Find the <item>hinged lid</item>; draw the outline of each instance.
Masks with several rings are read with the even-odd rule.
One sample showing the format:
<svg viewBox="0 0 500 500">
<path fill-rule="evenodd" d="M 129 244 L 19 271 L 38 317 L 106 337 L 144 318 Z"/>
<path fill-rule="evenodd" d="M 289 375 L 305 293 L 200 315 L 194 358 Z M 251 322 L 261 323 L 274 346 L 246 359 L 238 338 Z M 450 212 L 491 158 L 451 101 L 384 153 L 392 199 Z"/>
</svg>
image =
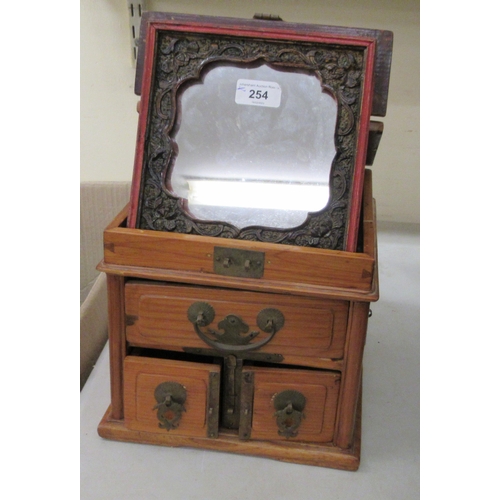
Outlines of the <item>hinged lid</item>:
<svg viewBox="0 0 500 500">
<path fill-rule="evenodd" d="M 142 94 L 134 176 L 128 225 L 135 228 L 336 250 L 356 251 L 363 184 L 373 105 L 377 114 L 385 114 L 392 35 L 387 32 L 296 24 L 279 21 L 244 20 L 154 13 L 147 13 L 142 22 L 137 88 Z"/>
</svg>

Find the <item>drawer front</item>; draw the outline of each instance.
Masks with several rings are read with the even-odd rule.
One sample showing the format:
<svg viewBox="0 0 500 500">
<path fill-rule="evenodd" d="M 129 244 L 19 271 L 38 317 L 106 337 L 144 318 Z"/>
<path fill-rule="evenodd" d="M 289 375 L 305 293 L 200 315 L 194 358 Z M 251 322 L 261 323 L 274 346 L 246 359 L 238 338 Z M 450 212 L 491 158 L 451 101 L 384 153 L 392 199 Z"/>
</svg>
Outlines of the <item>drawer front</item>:
<svg viewBox="0 0 500 500">
<path fill-rule="evenodd" d="M 129 282 L 126 286 L 126 324 L 127 339 L 132 345 L 162 348 L 223 348 L 228 345 L 227 350 L 249 350 L 286 355 L 309 356 L 328 358 L 342 358 L 347 324 L 348 302 L 306 298 L 273 294 L 160 284 L 149 284 Z M 203 318 L 196 324 L 196 318 Z"/>
<path fill-rule="evenodd" d="M 292 440 L 312 442 L 331 442 L 333 438 L 338 397 L 341 378 L 339 372 L 326 372 L 302 370 L 265 368 L 252 367 L 243 369 L 243 381 L 240 414 L 240 437 L 244 439 L 283 440 Z"/>
<path fill-rule="evenodd" d="M 132 430 L 200 437 L 218 437 L 218 428 L 220 377 L 220 367 L 215 365 L 131 356 L 127 356 L 124 362 L 124 418 L 126 427 Z"/>
</svg>

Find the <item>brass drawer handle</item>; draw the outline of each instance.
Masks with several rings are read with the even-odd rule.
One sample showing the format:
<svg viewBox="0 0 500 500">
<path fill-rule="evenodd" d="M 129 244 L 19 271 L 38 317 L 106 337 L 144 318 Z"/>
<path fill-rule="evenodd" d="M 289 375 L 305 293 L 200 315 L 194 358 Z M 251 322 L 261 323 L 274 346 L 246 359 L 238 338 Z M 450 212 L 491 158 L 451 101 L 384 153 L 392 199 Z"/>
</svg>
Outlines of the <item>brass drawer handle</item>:
<svg viewBox="0 0 500 500">
<path fill-rule="evenodd" d="M 284 325 L 285 319 L 283 314 L 279 310 L 272 308 L 266 308 L 259 312 L 256 321 L 258 326 L 261 330 L 269 335 L 256 343 L 251 341 L 262 332 L 256 331 L 249 332 L 249 327 L 241 317 L 233 314 L 228 315 L 218 323 L 218 329 L 223 332 L 208 328 L 204 331 L 200 328 L 205 327 L 211 324 L 215 317 L 215 313 L 214 309 L 210 304 L 203 302 L 195 302 L 189 308 L 187 314 L 189 321 L 192 323 L 197 334 L 206 344 L 220 351 L 231 352 L 239 352 L 257 350 L 272 340 L 274 336 Z"/>
<path fill-rule="evenodd" d="M 184 406 L 187 396 L 187 391 L 181 384 L 174 382 L 164 382 L 157 386 L 154 393 L 154 396 L 158 404 L 154 406 L 153 410 L 157 410 L 157 417 L 159 421 L 159 427 L 168 431 L 172 429 L 176 429 L 179 425 L 182 417 L 182 413 L 186 411 Z"/>
<path fill-rule="evenodd" d="M 275 415 L 278 428 L 278 434 L 287 438 L 298 436 L 298 429 L 305 417 L 304 410 L 306 403 L 306 397 L 301 393 L 294 390 L 287 390 L 281 392 L 274 397 L 274 406 L 277 411 L 273 414 Z"/>
</svg>

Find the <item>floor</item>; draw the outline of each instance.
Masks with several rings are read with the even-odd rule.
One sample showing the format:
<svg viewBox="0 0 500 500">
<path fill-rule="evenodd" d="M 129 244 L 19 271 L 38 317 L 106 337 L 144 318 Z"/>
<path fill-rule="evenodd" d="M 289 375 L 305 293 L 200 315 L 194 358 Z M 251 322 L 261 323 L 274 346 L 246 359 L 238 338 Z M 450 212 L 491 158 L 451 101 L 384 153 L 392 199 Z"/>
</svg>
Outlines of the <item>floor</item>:
<svg viewBox="0 0 500 500">
<path fill-rule="evenodd" d="M 419 498 L 419 296 L 419 228 L 415 225 L 400 225 L 379 223 L 378 243 L 379 255 L 380 300 L 373 305 L 365 351 L 364 366 L 361 464 L 357 473 L 280 462 L 267 459 L 194 449 L 173 448 L 108 441 L 97 436 L 97 426 L 109 404 L 109 367 L 107 346 L 81 393 L 81 500 L 151 500 L 156 499 L 181 500 L 267 499 L 316 500 L 415 500 Z"/>
</svg>

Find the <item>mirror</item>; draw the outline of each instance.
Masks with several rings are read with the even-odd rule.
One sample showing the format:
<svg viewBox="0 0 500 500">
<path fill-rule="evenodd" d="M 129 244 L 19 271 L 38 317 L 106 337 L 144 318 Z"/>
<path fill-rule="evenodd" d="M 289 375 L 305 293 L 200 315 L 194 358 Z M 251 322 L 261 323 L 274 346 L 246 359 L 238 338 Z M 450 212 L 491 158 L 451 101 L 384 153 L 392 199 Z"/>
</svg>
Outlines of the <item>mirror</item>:
<svg viewBox="0 0 500 500">
<path fill-rule="evenodd" d="M 322 210 L 328 204 L 330 172 L 336 151 L 334 138 L 337 119 L 337 104 L 333 96 L 322 89 L 320 81 L 313 71 L 290 71 L 273 68 L 267 64 L 241 65 L 218 64 L 207 66 L 201 79 L 180 89 L 178 96 L 178 119 L 173 138 L 177 145 L 177 153 L 166 186 L 174 196 L 186 199 L 185 209 L 194 219 L 210 221 L 218 220 L 227 222 L 239 228 L 258 226 L 278 228 L 292 228 L 304 223 L 308 213 Z"/>
<path fill-rule="evenodd" d="M 144 26 L 147 34 L 137 72 L 136 88 L 142 96 L 128 226 L 140 229 L 319 248 L 355 251 L 358 233 L 364 170 L 372 101 L 375 40 L 356 33 L 349 38 L 304 26 L 296 33 L 297 26 L 280 24 L 280 35 L 268 31 L 269 25 L 244 24 L 241 32 L 231 24 L 205 24 L 194 19 L 183 27 L 174 18 L 159 20 L 153 16 Z"/>
</svg>

